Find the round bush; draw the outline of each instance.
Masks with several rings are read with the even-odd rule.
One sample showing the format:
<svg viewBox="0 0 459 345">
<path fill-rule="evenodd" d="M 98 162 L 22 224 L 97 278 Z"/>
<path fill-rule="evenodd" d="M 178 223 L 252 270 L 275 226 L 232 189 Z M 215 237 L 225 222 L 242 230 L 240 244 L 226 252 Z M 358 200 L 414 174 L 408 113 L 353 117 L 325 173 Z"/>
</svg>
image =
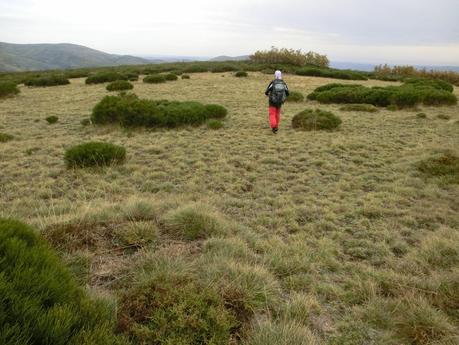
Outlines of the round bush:
<svg viewBox="0 0 459 345">
<path fill-rule="evenodd" d="M 248 73 L 244 71 L 239 71 L 235 73 L 235 77 L 248 77 Z"/>
<path fill-rule="evenodd" d="M 184 74 L 180 77 L 183 79 L 190 79 L 190 76 L 186 74 Z"/>
<path fill-rule="evenodd" d="M 44 87 L 51 86 L 66 85 L 71 83 L 69 81 L 65 76 L 61 75 L 49 75 L 45 76 L 27 79 L 23 82 L 27 86 L 33 86 Z"/>
<path fill-rule="evenodd" d="M 128 80 L 127 76 L 117 72 L 98 72 L 88 77 L 85 82 L 87 84 L 95 84 L 108 82 L 112 82 L 118 80 Z"/>
<path fill-rule="evenodd" d="M 303 102 L 304 100 L 304 96 L 302 93 L 294 91 L 290 91 L 289 95 L 286 100 L 288 102 Z"/>
<path fill-rule="evenodd" d="M 342 123 L 341 119 L 337 116 L 330 112 L 318 109 L 314 110 L 310 109 L 307 109 L 295 115 L 292 120 L 292 127 L 297 129 L 308 130 L 331 130 L 335 129 Z"/>
<path fill-rule="evenodd" d="M 9 141 L 15 138 L 11 135 L 6 133 L 0 133 L 0 143 L 4 143 Z"/>
<path fill-rule="evenodd" d="M 18 94 L 20 92 L 15 83 L 11 82 L 0 81 L 0 98 L 14 95 Z"/>
<path fill-rule="evenodd" d="M 14 220 L 0 218 L 0 295 L 2 301 L 0 311 L 0 322 L 1 326 L 0 339 L 1 344 L 19 344 L 28 345 L 51 344 L 57 345 L 96 344 L 121 344 L 121 339 L 114 336 L 113 331 L 114 323 L 110 316 L 111 311 L 100 301 L 90 299 L 83 290 L 79 288 L 68 269 L 62 264 L 57 256 L 35 230 L 24 224 Z"/>
<path fill-rule="evenodd" d="M 154 75 L 149 75 L 144 78 L 143 81 L 145 83 L 157 84 L 166 82 L 166 79 L 164 75 L 152 74 Z"/>
<path fill-rule="evenodd" d="M 58 117 L 56 116 L 50 116 L 45 119 L 49 124 L 54 124 L 58 122 Z"/>
<path fill-rule="evenodd" d="M 122 80 L 116 80 L 118 81 L 111 82 L 111 83 L 107 85 L 106 90 L 109 91 L 116 91 L 129 90 L 133 89 L 134 86 L 128 81 Z"/>
<path fill-rule="evenodd" d="M 219 120 L 215 119 L 211 119 L 207 121 L 207 126 L 209 129 L 216 130 L 223 128 L 224 126 L 223 122 Z"/>
<path fill-rule="evenodd" d="M 208 104 L 206 105 L 205 106 L 205 110 L 209 118 L 218 119 L 220 119 L 225 118 L 228 112 L 226 108 L 220 105 L 216 104 Z"/>
<path fill-rule="evenodd" d="M 163 77 L 168 81 L 174 81 L 178 80 L 178 76 L 177 75 L 173 73 L 168 73 L 170 74 L 167 74 Z"/>
<path fill-rule="evenodd" d="M 105 166 L 113 164 L 118 164 L 124 162 L 126 155 L 126 151 L 124 147 L 102 142 L 90 142 L 74 146 L 66 150 L 64 158 L 66 164 L 68 168 L 86 167 L 95 166 Z"/>
</svg>

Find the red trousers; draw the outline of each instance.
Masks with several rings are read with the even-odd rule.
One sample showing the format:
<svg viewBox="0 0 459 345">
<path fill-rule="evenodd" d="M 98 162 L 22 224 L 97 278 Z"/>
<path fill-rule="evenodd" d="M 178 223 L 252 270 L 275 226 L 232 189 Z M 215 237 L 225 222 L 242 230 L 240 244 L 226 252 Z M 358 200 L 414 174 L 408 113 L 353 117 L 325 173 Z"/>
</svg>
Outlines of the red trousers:
<svg viewBox="0 0 459 345">
<path fill-rule="evenodd" d="M 269 106 L 269 111 L 270 127 L 273 128 L 278 128 L 280 122 L 281 108 L 277 108 L 273 106 Z"/>
</svg>

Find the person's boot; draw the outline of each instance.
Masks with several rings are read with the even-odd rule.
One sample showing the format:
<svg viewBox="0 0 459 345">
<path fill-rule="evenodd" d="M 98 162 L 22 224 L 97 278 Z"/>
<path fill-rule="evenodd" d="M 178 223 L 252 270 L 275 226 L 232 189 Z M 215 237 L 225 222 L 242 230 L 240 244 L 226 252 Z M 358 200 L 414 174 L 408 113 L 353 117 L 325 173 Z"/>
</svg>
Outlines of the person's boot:
<svg viewBox="0 0 459 345">
<path fill-rule="evenodd" d="M 273 133 L 276 134 L 277 134 L 278 130 L 278 128 L 276 127 L 272 129 Z"/>
</svg>

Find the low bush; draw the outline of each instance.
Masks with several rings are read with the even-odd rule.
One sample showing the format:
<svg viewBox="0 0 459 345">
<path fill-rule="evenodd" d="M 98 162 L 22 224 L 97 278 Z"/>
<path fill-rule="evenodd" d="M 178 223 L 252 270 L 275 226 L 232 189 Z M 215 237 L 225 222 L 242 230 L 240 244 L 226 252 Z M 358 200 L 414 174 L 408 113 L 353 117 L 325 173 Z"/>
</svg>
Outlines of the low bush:
<svg viewBox="0 0 459 345">
<path fill-rule="evenodd" d="M 23 83 L 27 86 L 34 86 L 43 87 L 52 86 L 65 85 L 70 84 L 69 80 L 65 77 L 62 75 L 47 75 L 49 76 L 45 76 L 39 77 L 26 79 Z"/>
<path fill-rule="evenodd" d="M 178 80 L 178 76 L 177 75 L 173 73 L 168 73 L 170 74 L 167 74 L 163 77 L 168 81 L 174 81 Z"/>
<path fill-rule="evenodd" d="M 208 67 L 199 65 L 188 65 L 182 70 L 184 74 L 185 73 L 201 73 L 208 72 Z"/>
<path fill-rule="evenodd" d="M 91 119 L 93 123 L 100 124 L 117 123 L 124 127 L 134 127 L 138 126 L 151 127 L 166 127 L 170 128 L 188 125 L 192 125 L 196 126 L 202 124 L 210 118 L 225 118 L 227 111 L 224 107 L 217 105 L 206 105 L 196 102 L 175 102 L 163 101 L 143 100 L 132 94 L 127 95 L 113 96 L 106 96 L 94 107 Z"/>
<path fill-rule="evenodd" d="M 250 56 L 250 60 L 255 63 L 260 64 L 287 64 L 297 66 L 313 65 L 315 66 L 326 67 L 329 65 L 329 61 L 326 55 L 322 55 L 311 51 L 306 53 L 299 50 L 272 47 L 269 51 L 257 51 L 252 55 Z"/>
<path fill-rule="evenodd" d="M 11 135 L 6 133 L 1 133 L 0 131 L 0 143 L 4 143 L 9 141 L 15 138 Z"/>
<path fill-rule="evenodd" d="M 6 81 L 0 81 L 0 98 L 14 95 L 18 94 L 20 92 L 15 83 Z"/>
<path fill-rule="evenodd" d="M 419 81 L 405 84 L 401 86 L 375 87 L 369 88 L 361 85 L 329 84 L 318 88 L 308 95 L 308 99 L 315 100 L 324 103 L 370 104 L 383 107 L 392 106 L 396 108 L 413 107 L 418 104 L 431 105 L 453 105 L 457 103 L 457 97 L 449 91 L 445 90 L 447 88 L 443 82 L 437 83 Z"/>
<path fill-rule="evenodd" d="M 209 119 L 207 122 L 207 126 L 209 129 L 216 130 L 223 128 L 224 126 L 223 122 L 219 120 L 215 119 Z"/>
<path fill-rule="evenodd" d="M 166 82 L 166 79 L 164 75 L 154 74 L 150 75 L 149 75 L 144 78 L 143 81 L 145 83 L 155 84 L 164 83 Z"/>
<path fill-rule="evenodd" d="M 69 70 L 64 73 L 64 77 L 70 79 L 77 78 L 81 78 L 88 77 L 89 73 L 89 71 L 83 70 Z"/>
<path fill-rule="evenodd" d="M 304 100 L 304 96 L 302 93 L 294 91 L 290 91 L 289 95 L 286 100 L 288 102 L 303 102 Z"/>
<path fill-rule="evenodd" d="M 190 76 L 186 74 L 183 74 L 181 77 L 181 79 L 190 79 Z"/>
<path fill-rule="evenodd" d="M 216 104 L 209 104 L 205 105 L 205 110 L 209 118 L 218 119 L 222 119 L 226 117 L 227 113 L 227 109 L 224 107 L 220 105 Z"/>
<path fill-rule="evenodd" d="M 233 65 L 219 65 L 221 66 L 216 66 L 210 69 L 210 72 L 215 73 L 231 72 L 239 70 L 238 69 L 238 67 Z"/>
<path fill-rule="evenodd" d="M 346 111 L 365 112 L 377 112 L 378 110 L 374 105 L 368 104 L 348 104 L 340 108 L 341 111 Z"/>
<path fill-rule="evenodd" d="M 244 71 L 239 71 L 235 73 L 235 77 L 239 77 L 237 78 L 244 77 L 248 77 L 248 73 Z"/>
<path fill-rule="evenodd" d="M 425 176 L 430 177 L 440 177 L 444 179 L 447 183 L 459 183 L 459 157 L 451 152 L 447 151 L 429 158 L 422 161 L 417 164 L 417 169 L 422 172 Z"/>
<path fill-rule="evenodd" d="M 118 316 L 118 328 L 132 339 L 137 344 L 181 344 L 224 345 L 229 344 L 232 331 L 240 325 L 232 312 L 226 308 L 224 300 L 208 285 L 202 284 L 193 273 L 173 270 L 170 263 L 160 260 L 153 269 L 148 271 L 148 278 L 128 290 L 121 298 Z"/>
<path fill-rule="evenodd" d="M 54 124 L 58 122 L 58 117 L 56 116 L 50 116 L 45 119 L 49 124 Z"/>
<path fill-rule="evenodd" d="M 127 76 L 117 72 L 98 72 L 88 77 L 85 82 L 87 84 L 95 84 L 108 82 L 112 82 L 118 80 L 127 80 L 128 78 Z"/>
<path fill-rule="evenodd" d="M 64 160 L 68 168 L 88 167 L 95 166 L 105 166 L 113 164 L 118 164 L 124 162 L 126 155 L 126 151 L 124 147 L 102 142 L 89 142 L 75 146 L 74 146 L 66 150 Z"/>
<path fill-rule="evenodd" d="M 358 72 L 346 70 L 327 69 L 314 67 L 307 67 L 296 70 L 296 74 L 302 76 L 311 76 L 329 78 L 348 80 L 367 80 L 368 78 L 364 75 Z"/>
<path fill-rule="evenodd" d="M 342 122 L 340 118 L 330 112 L 318 109 L 314 110 L 311 109 L 307 109 L 295 115 L 292 119 L 292 127 L 296 129 L 307 130 L 332 130 L 337 128 Z"/>
<path fill-rule="evenodd" d="M 77 284 L 68 269 L 60 262 L 58 257 L 34 229 L 17 221 L 0 218 L 0 295 L 2 301 L 0 311 L 0 343 L 11 345 L 15 344 L 28 345 L 51 344 L 57 345 L 122 344 L 122 339 L 114 335 L 115 320 L 111 316 L 112 311 L 101 301 L 90 299 L 87 295 Z"/>
<path fill-rule="evenodd" d="M 124 80 L 118 80 L 113 82 L 112 82 L 106 86 L 106 90 L 109 91 L 118 91 L 129 90 L 133 89 L 134 86 L 128 81 Z"/>
</svg>

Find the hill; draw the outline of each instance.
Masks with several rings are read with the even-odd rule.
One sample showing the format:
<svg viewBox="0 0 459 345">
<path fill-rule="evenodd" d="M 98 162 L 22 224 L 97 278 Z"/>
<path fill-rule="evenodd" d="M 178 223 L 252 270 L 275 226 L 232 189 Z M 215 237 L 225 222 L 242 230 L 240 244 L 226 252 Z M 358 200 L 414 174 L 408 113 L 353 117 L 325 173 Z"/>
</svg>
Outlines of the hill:
<svg viewBox="0 0 459 345">
<path fill-rule="evenodd" d="M 0 71 L 17 71 L 38 70 L 61 69 L 89 67 L 111 66 L 124 65 L 135 65 L 152 63 L 152 61 L 145 59 L 128 55 L 122 55 L 110 54 L 93 49 L 84 46 L 64 43 L 60 44 L 13 44 L 0 42 Z"/>
<path fill-rule="evenodd" d="M 249 60 L 249 55 L 245 55 L 241 56 L 237 56 L 235 57 L 227 56 L 220 56 L 210 59 L 210 61 L 242 61 Z"/>
</svg>

